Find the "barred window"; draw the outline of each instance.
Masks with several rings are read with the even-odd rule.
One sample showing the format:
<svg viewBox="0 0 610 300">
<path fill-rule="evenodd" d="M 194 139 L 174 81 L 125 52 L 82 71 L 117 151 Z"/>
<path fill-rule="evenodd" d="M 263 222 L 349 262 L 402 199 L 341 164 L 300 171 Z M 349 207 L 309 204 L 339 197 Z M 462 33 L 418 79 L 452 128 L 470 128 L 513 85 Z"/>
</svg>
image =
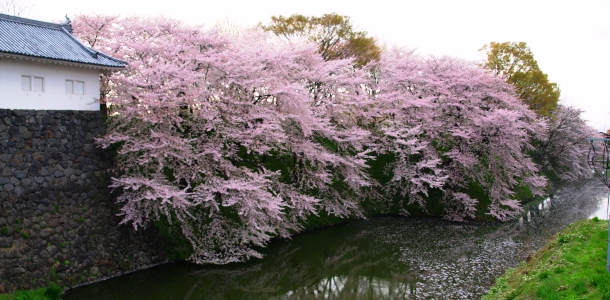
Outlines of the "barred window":
<svg viewBox="0 0 610 300">
<path fill-rule="evenodd" d="M 22 91 L 44 92 L 44 78 L 42 77 L 33 76 L 27 75 L 22 75 Z"/>
<path fill-rule="evenodd" d="M 65 83 L 65 93 L 68 94 L 80 95 L 84 95 L 84 82 L 82 81 L 70 80 L 66 80 Z"/>
</svg>

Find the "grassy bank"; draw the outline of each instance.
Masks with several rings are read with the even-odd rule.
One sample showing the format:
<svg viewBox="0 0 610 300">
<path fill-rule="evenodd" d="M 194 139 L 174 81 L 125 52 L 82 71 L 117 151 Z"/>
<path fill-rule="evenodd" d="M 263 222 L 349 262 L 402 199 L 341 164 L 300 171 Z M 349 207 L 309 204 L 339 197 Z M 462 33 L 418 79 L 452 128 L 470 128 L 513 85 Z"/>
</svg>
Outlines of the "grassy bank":
<svg viewBox="0 0 610 300">
<path fill-rule="evenodd" d="M 608 222 L 596 219 L 590 220 L 583 220 L 571 225 L 565 230 L 557 234 L 544 248 L 518 267 L 507 271 L 504 275 L 496 279 L 496 284 L 483 299 L 603 299 L 610 300 L 610 274 L 606 270 L 606 265 L 608 230 Z"/>
<path fill-rule="evenodd" d="M 63 292 L 61 288 L 54 284 L 47 287 L 34 290 L 22 291 L 17 291 L 13 293 L 9 294 L 0 294 L 0 300 L 59 300 Z"/>
</svg>

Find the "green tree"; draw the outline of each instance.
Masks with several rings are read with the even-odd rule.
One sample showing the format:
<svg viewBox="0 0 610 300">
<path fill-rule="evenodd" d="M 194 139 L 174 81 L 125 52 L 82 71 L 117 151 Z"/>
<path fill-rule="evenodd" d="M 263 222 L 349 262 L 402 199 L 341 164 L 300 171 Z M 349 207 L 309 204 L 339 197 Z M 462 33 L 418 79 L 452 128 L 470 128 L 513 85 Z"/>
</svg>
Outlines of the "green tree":
<svg viewBox="0 0 610 300">
<path fill-rule="evenodd" d="M 524 42 L 506 42 L 502 43 L 492 42 L 479 50 L 487 53 L 487 60 L 484 64 L 485 67 L 493 71 L 497 75 L 506 76 L 506 82 L 515 86 L 519 98 L 538 114 L 544 116 L 549 116 L 557 107 L 560 95 L 560 91 L 557 84 L 548 80 L 548 76 L 540 70 L 531 50 Z"/>
<path fill-rule="evenodd" d="M 373 60 L 378 61 L 380 57 L 381 50 L 376 44 L 374 38 L 367 36 L 367 32 L 363 31 L 355 31 L 349 17 L 333 13 L 331 14 L 325 14 L 320 17 L 310 16 L 311 17 L 295 14 L 289 17 L 279 16 L 272 16 L 272 22 L 268 25 L 260 25 L 264 30 L 271 31 L 277 35 L 289 39 L 305 38 L 316 42 L 319 46 L 319 52 L 325 60 L 329 60 L 349 58 L 354 58 L 356 66 L 362 66 Z"/>
</svg>

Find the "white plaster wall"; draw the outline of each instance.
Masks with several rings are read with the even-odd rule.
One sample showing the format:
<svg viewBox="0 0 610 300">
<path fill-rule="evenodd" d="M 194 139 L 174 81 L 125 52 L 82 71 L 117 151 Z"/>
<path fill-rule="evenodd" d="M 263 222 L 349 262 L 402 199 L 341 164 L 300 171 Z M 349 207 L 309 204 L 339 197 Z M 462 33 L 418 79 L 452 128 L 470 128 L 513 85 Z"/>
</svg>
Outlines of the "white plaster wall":
<svg viewBox="0 0 610 300">
<path fill-rule="evenodd" d="M 0 57 L 0 108 L 7 109 L 65 110 L 100 110 L 99 103 L 94 102 L 99 96 L 99 70 L 85 67 L 63 65 L 52 63 L 32 61 L 23 59 Z M 21 85 L 22 75 L 28 75 L 44 78 L 44 92 L 22 91 Z M 73 80 L 84 81 L 84 95 L 65 94 L 65 80 Z"/>
</svg>

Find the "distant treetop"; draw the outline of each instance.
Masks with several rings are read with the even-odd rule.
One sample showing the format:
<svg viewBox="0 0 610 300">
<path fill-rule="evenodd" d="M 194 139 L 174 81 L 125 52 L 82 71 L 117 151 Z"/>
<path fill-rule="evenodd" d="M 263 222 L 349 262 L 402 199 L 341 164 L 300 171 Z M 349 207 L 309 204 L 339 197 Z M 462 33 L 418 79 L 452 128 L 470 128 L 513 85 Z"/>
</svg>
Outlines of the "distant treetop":
<svg viewBox="0 0 610 300">
<path fill-rule="evenodd" d="M 531 50 L 524 42 L 492 42 L 479 49 L 487 54 L 487 60 L 484 64 L 484 67 L 493 71 L 497 75 L 504 76 L 507 83 L 511 84 L 515 87 L 518 97 L 533 110 L 538 114 L 544 116 L 549 116 L 557 107 L 560 95 L 560 90 L 557 84 L 548 80 L 548 76 L 540 70 Z"/>
<path fill-rule="evenodd" d="M 272 22 L 268 25 L 260 25 L 264 30 L 273 32 L 277 35 L 287 39 L 304 38 L 314 41 L 319 45 L 319 52 L 326 61 L 330 60 L 350 58 L 354 58 L 356 66 L 361 66 L 365 65 L 371 61 L 378 61 L 380 58 L 381 50 L 376 44 L 374 38 L 367 36 L 367 32 L 363 31 L 355 31 L 349 17 L 333 13 L 331 14 L 325 14 L 320 17 L 312 16 L 305 16 L 298 14 L 294 14 L 289 17 L 279 16 L 272 16 Z"/>
</svg>

